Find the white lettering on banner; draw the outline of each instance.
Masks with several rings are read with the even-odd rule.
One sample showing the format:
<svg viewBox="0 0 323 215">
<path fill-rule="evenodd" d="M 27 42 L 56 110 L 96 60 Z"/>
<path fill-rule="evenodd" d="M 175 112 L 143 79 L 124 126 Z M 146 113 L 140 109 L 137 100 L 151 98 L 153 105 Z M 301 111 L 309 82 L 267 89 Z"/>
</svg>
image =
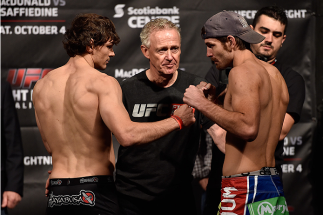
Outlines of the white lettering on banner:
<svg viewBox="0 0 323 215">
<path fill-rule="evenodd" d="M 284 173 L 295 173 L 296 171 L 301 173 L 303 169 L 302 166 L 302 164 L 282 164 L 281 166 L 283 174 Z"/>
<path fill-rule="evenodd" d="M 18 109 L 33 109 L 33 103 L 31 102 L 16 102 L 15 104 L 15 108 Z"/>
<path fill-rule="evenodd" d="M 52 165 L 52 157 L 50 156 L 25 156 L 24 159 L 24 164 L 25 166 L 40 165 Z"/>
<path fill-rule="evenodd" d="M 1 0 L 1 6 L 49 6 L 51 1 L 49 0 Z"/>
<path fill-rule="evenodd" d="M 50 6 L 51 4 L 51 0 L 0 0 L 0 5 L 3 6 Z M 64 0 L 53 0 L 53 4 L 56 6 L 64 6 L 66 5 L 66 1 Z"/>
<path fill-rule="evenodd" d="M 134 28 L 144 28 L 142 27 L 152 19 L 161 18 L 167 19 L 175 24 L 179 25 L 179 16 L 151 16 L 153 17 L 145 16 L 133 16 L 128 19 L 128 23 L 129 27 Z"/>
<path fill-rule="evenodd" d="M 288 18 L 305 18 L 305 14 L 307 11 L 306 9 L 303 9 L 299 10 L 285 10 L 286 14 Z"/>
<path fill-rule="evenodd" d="M 305 13 L 308 11 L 305 9 L 298 9 L 300 10 L 292 9 L 287 9 L 289 10 L 285 10 L 286 16 L 291 19 L 294 18 L 305 18 Z M 233 12 L 240 14 L 242 16 L 247 19 L 254 19 L 254 17 L 257 12 L 257 10 L 234 10 Z"/>
<path fill-rule="evenodd" d="M 15 108 L 18 109 L 33 109 L 32 96 L 32 90 L 24 89 L 16 89 L 12 90 L 12 94 L 15 102 Z M 27 99 L 30 95 L 30 101 L 27 100 Z"/>
<path fill-rule="evenodd" d="M 245 18 L 248 19 L 253 19 L 255 15 L 257 12 L 257 10 L 234 10 L 236 11 L 232 11 L 239 14 Z"/>
<path fill-rule="evenodd" d="M 131 28 L 141 28 L 152 19 L 160 18 L 164 18 L 172 22 L 178 26 L 179 26 L 179 18 L 180 20 L 179 13 L 179 8 L 175 6 L 174 6 L 170 8 L 161 8 L 157 6 L 155 7 L 146 6 L 146 7 L 139 8 L 129 7 L 127 9 L 128 13 L 127 14 L 131 16 L 128 19 L 128 26 Z M 116 18 L 120 18 L 124 16 L 124 10 L 125 4 L 117 4 L 114 9 L 115 9 L 115 13 L 113 17 Z M 147 16 L 149 15 L 154 15 L 152 16 Z"/>
<path fill-rule="evenodd" d="M 179 14 L 179 7 L 178 9 L 175 5 L 173 8 L 159 8 L 158 6 L 153 8 L 150 8 L 149 6 L 147 7 L 141 8 L 137 8 L 129 7 L 128 10 L 128 15 L 147 15 L 166 14 Z"/>
<path fill-rule="evenodd" d="M 284 146 L 293 145 L 293 146 L 298 145 L 302 145 L 303 141 L 302 143 L 302 136 L 290 137 L 288 136 L 284 138 Z"/>
<path fill-rule="evenodd" d="M 57 17 L 58 15 L 58 8 L 37 8 L 39 7 L 31 8 L 26 8 L 20 7 L 22 8 L 15 7 L 13 8 L 1 8 L 0 11 L 1 17 L 14 17 L 18 16 L 33 17 Z"/>
<path fill-rule="evenodd" d="M 0 34 L 12 34 L 11 27 L 12 26 L 0 26 Z"/>
<path fill-rule="evenodd" d="M 58 34 L 58 27 L 56 26 L 15 26 L 14 31 L 14 33 L 20 35 L 18 34 L 28 35 L 26 34 L 30 35 L 31 34 L 36 35 L 40 34 L 41 35 L 47 35 Z"/>
<path fill-rule="evenodd" d="M 294 156 L 295 154 L 295 147 L 283 147 L 283 156 Z"/>
<path fill-rule="evenodd" d="M 27 95 L 29 92 L 29 90 L 25 89 L 21 89 L 19 90 L 12 90 L 13 97 L 15 101 L 27 101 Z"/>
<path fill-rule="evenodd" d="M 142 69 L 138 69 L 134 68 L 132 70 L 128 71 L 126 71 L 122 69 L 115 69 L 115 78 L 129 78 L 143 71 L 145 69 L 140 68 Z"/>
</svg>

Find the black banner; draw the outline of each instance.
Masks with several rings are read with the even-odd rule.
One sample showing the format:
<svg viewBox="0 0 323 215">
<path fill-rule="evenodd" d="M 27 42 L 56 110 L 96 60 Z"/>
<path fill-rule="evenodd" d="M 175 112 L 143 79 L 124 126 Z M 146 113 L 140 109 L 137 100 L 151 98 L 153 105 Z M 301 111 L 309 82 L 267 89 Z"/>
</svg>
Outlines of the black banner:
<svg viewBox="0 0 323 215">
<path fill-rule="evenodd" d="M 207 19 L 216 13 L 225 10 L 234 11 L 245 17 L 250 25 L 256 12 L 262 7 L 276 4 L 286 9 L 289 23 L 286 40 L 278 55 L 278 60 L 290 66 L 296 71 L 302 75 L 306 83 L 306 97 L 300 122 L 294 126 L 285 140 L 284 147 L 285 162 L 283 166 L 285 195 L 291 214 L 314 214 L 312 203 L 312 185 L 309 178 L 312 146 L 314 139 L 313 135 L 317 125 L 312 119 L 316 117 L 315 104 L 316 97 L 315 90 L 315 53 L 317 45 L 315 41 L 315 18 L 311 0 L 265 1 L 248 0 L 244 1 L 233 0 L 221 1 L 206 0 L 202 1 L 184 0 L 178 1 L 147 0 L 137 1 L 133 0 L 123 1 L 114 0 L 110 1 L 100 0 L 95 1 L 85 0 L 81 1 L 73 0 L 1 0 L 1 77 L 10 82 L 21 126 L 23 142 L 25 171 L 24 196 L 20 204 L 14 210 L 8 211 L 12 214 L 44 214 L 47 200 L 44 195 L 45 182 L 48 176 L 47 171 L 51 169 L 51 158 L 46 152 L 36 125 L 32 100 L 32 90 L 35 83 L 53 69 L 65 64 L 69 58 L 62 46 L 63 35 L 74 17 L 80 13 L 95 13 L 109 17 L 114 22 L 121 41 L 114 49 L 116 54 L 103 72 L 114 77 L 119 81 L 137 74 L 149 66 L 149 61 L 141 54 L 139 33 L 146 22 L 158 17 L 163 17 L 181 26 L 182 50 L 180 68 L 184 70 L 204 77 L 211 65 L 210 59 L 206 57 L 206 46 L 200 36 L 200 30 Z M 118 144 L 115 140 L 114 146 L 117 153 Z"/>
</svg>

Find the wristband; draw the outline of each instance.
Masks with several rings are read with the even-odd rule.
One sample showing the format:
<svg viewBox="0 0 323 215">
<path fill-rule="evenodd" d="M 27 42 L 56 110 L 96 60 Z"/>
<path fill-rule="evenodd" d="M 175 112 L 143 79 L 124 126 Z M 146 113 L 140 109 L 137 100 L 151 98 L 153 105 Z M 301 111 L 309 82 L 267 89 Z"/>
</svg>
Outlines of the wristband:
<svg viewBox="0 0 323 215">
<path fill-rule="evenodd" d="M 179 124 L 180 130 L 182 129 L 183 125 L 183 123 L 180 117 L 173 115 L 172 114 L 171 118 L 175 119 L 178 124 Z"/>
</svg>

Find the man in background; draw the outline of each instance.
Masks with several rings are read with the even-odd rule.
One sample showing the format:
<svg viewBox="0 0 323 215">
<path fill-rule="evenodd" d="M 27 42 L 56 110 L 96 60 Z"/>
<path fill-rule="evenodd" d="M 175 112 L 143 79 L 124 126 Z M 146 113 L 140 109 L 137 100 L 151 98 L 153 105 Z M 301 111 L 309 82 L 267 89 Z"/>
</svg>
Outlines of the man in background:
<svg viewBox="0 0 323 215">
<path fill-rule="evenodd" d="M 13 209 L 20 202 L 23 195 L 23 181 L 24 175 L 23 152 L 20 127 L 14 101 L 12 94 L 12 90 L 10 84 L 5 81 L 1 81 L 1 215 L 7 215 L 7 209 Z"/>
<path fill-rule="evenodd" d="M 287 37 L 286 33 L 288 22 L 285 11 L 281 8 L 277 6 L 270 6 L 260 9 L 256 14 L 251 27 L 257 32 L 265 37 L 265 40 L 258 44 L 251 44 L 250 47 L 253 53 L 261 59 L 275 66 L 281 73 L 287 85 L 290 99 L 285 116 L 283 125 L 279 140 L 280 140 L 275 153 L 276 162 L 276 166 L 282 178 L 282 170 L 281 166 L 283 163 L 283 141 L 290 130 L 295 123 L 299 122 L 305 97 L 305 83 L 302 76 L 291 68 L 280 61 L 276 58 L 279 51 Z"/>
</svg>

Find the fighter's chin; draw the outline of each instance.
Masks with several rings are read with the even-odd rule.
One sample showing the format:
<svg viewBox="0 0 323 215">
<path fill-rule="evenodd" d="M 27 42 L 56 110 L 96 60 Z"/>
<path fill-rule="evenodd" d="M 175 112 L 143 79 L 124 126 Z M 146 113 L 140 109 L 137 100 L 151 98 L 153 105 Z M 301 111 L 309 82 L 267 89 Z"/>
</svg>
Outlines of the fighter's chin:
<svg viewBox="0 0 323 215">
<path fill-rule="evenodd" d="M 105 70 L 107 66 L 106 64 L 104 65 L 95 65 L 95 69 L 100 70 Z"/>
<path fill-rule="evenodd" d="M 223 70 L 227 68 L 228 67 L 224 67 L 218 64 L 215 64 L 216 68 L 219 70 Z"/>
</svg>

